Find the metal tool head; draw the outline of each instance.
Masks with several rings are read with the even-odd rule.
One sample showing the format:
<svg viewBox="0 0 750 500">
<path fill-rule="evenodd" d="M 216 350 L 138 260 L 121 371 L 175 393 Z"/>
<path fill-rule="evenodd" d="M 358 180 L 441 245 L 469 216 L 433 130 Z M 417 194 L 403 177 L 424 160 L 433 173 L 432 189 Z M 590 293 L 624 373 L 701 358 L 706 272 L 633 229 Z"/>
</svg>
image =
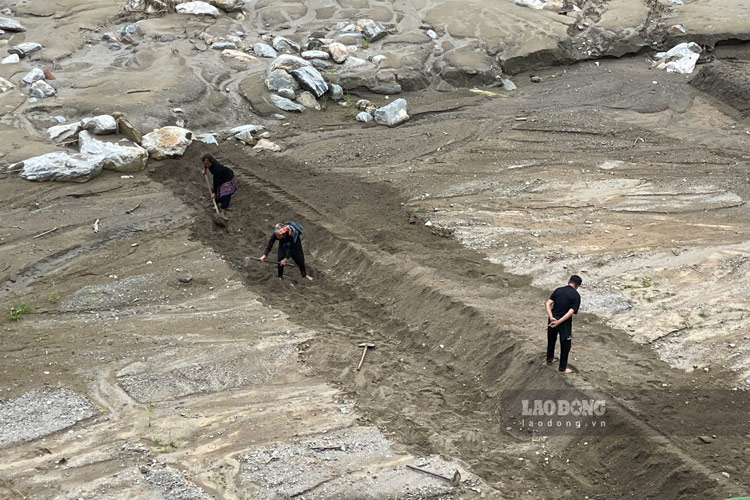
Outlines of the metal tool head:
<svg viewBox="0 0 750 500">
<path fill-rule="evenodd" d="M 374 344 L 370 343 L 361 343 L 360 342 L 359 347 L 363 347 L 374 348 L 375 346 Z"/>
</svg>

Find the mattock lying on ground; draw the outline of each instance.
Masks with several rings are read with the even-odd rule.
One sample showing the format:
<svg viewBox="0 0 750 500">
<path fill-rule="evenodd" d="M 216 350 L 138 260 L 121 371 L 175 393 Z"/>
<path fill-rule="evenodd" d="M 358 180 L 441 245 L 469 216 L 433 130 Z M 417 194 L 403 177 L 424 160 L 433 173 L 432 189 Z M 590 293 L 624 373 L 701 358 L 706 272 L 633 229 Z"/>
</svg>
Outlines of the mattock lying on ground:
<svg viewBox="0 0 750 500">
<path fill-rule="evenodd" d="M 455 471 L 452 478 L 450 478 L 422 469 L 416 467 L 408 464 L 407 463 L 406 467 L 412 470 L 420 472 L 449 482 L 453 487 L 457 487 L 460 483 L 461 479 L 461 476 L 458 470 Z"/>
<path fill-rule="evenodd" d="M 362 356 L 359 363 L 357 367 L 357 371 L 359 371 L 360 370 L 365 358 L 366 353 L 369 347 L 374 349 L 375 345 L 371 343 L 360 343 L 359 346 L 363 348 Z"/>
</svg>

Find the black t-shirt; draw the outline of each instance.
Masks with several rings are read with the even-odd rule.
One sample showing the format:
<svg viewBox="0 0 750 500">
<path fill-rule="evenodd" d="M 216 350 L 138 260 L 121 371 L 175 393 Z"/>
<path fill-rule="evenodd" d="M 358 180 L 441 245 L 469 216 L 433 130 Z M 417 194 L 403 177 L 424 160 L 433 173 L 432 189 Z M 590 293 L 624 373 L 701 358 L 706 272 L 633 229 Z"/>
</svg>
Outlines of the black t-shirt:
<svg viewBox="0 0 750 500">
<path fill-rule="evenodd" d="M 577 314 L 580 304 L 580 296 L 576 289 L 569 285 L 555 289 L 549 298 L 554 302 L 552 309 L 552 315 L 557 319 L 561 318 L 571 309 Z M 572 322 L 572 317 L 564 322 L 565 323 Z"/>
</svg>

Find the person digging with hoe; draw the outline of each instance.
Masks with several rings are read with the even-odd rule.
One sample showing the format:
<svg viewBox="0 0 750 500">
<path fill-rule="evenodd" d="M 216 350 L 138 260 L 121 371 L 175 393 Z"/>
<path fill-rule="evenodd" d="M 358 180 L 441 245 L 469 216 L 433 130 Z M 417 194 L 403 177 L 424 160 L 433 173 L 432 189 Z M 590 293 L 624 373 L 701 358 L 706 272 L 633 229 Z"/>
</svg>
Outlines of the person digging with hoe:
<svg viewBox="0 0 750 500">
<path fill-rule="evenodd" d="M 237 188 L 233 171 L 229 168 L 222 165 L 210 154 L 206 154 L 202 156 L 203 170 L 202 174 L 205 176 L 207 172 L 211 172 L 213 179 L 213 186 L 211 189 L 211 199 L 215 201 L 220 210 L 221 216 L 226 220 L 226 211 L 229 206 L 231 196 L 236 192 Z"/>
<path fill-rule="evenodd" d="M 545 306 L 548 318 L 547 337 L 547 346 L 546 361 L 548 365 L 552 364 L 557 336 L 560 335 L 560 346 L 559 371 L 565 373 L 572 373 L 571 369 L 567 368 L 567 362 L 572 343 L 572 316 L 578 312 L 580 304 L 580 296 L 577 290 L 582 285 L 582 279 L 577 275 L 571 275 L 567 286 L 556 288 L 546 302 Z"/>
<path fill-rule="evenodd" d="M 302 277 L 309 280 L 313 280 L 312 276 L 307 275 L 305 266 L 304 255 L 301 243 L 301 239 L 302 227 L 294 221 L 286 221 L 276 225 L 273 233 L 263 254 L 258 260 L 264 262 L 277 240 L 279 241 L 278 254 L 278 265 L 277 270 L 279 279 L 283 278 L 284 267 L 290 257 L 300 270 Z"/>
</svg>

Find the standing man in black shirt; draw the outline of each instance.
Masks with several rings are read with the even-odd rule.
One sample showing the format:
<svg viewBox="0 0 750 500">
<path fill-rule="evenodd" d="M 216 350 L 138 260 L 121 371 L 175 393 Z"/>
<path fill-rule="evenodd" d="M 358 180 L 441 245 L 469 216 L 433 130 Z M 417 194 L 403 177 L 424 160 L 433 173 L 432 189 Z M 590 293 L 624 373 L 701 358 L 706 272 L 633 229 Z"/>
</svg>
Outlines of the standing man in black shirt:
<svg viewBox="0 0 750 500">
<path fill-rule="evenodd" d="M 559 371 L 566 373 L 573 372 L 567 366 L 567 362 L 572 343 L 572 315 L 577 314 L 580 304 L 580 296 L 577 290 L 582 285 L 582 279 L 577 275 L 571 275 L 567 286 L 556 288 L 545 304 L 548 320 L 547 336 L 548 340 L 546 358 L 547 364 L 552 364 L 557 336 L 559 332 L 561 348 L 559 363 Z"/>
</svg>

